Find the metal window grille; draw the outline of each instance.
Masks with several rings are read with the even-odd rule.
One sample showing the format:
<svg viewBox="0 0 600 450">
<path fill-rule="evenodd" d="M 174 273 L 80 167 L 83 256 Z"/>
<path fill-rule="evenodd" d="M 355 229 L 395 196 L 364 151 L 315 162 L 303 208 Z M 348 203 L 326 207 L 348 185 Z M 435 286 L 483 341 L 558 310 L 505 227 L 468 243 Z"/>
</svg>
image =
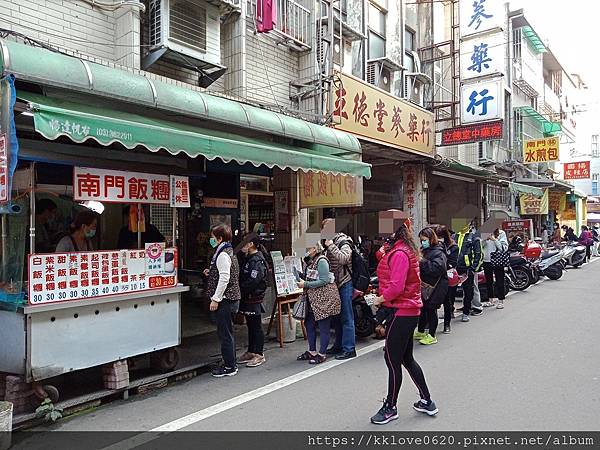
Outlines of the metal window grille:
<svg viewBox="0 0 600 450">
<path fill-rule="evenodd" d="M 150 205 L 150 221 L 165 237 L 169 242 L 172 238 L 173 232 L 173 209 L 168 205 Z"/>
</svg>

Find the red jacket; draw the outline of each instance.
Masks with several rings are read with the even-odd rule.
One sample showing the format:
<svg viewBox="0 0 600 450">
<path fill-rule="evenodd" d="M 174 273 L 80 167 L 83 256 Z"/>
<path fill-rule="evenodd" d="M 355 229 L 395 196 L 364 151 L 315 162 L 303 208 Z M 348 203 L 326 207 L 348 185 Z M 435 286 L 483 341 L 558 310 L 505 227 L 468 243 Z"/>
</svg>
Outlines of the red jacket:
<svg viewBox="0 0 600 450">
<path fill-rule="evenodd" d="M 419 261 L 413 250 L 402 241 L 398 241 L 383 256 L 378 266 L 377 272 L 379 284 L 379 294 L 385 298 L 384 306 L 395 308 L 397 316 L 418 316 L 423 305 L 421 297 L 421 283 L 419 271 Z"/>
</svg>

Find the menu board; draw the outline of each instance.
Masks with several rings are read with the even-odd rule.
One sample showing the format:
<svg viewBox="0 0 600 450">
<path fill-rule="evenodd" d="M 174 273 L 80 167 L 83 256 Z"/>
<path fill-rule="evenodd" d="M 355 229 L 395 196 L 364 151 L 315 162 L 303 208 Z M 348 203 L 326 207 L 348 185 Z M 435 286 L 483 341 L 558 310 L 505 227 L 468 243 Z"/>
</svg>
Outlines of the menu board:
<svg viewBox="0 0 600 450">
<path fill-rule="evenodd" d="M 276 288 L 278 297 L 298 294 L 302 293 L 302 289 L 298 288 L 296 278 L 294 274 L 294 266 L 299 273 L 302 273 L 302 263 L 300 257 L 290 256 L 283 257 L 281 251 L 270 252 L 273 262 Z"/>
<path fill-rule="evenodd" d="M 160 246 L 143 250 L 123 250 L 43 254 L 29 254 L 29 293 L 28 304 L 35 305 L 76 300 L 177 286 L 177 249 Z M 159 256 L 156 252 L 162 252 Z"/>
</svg>

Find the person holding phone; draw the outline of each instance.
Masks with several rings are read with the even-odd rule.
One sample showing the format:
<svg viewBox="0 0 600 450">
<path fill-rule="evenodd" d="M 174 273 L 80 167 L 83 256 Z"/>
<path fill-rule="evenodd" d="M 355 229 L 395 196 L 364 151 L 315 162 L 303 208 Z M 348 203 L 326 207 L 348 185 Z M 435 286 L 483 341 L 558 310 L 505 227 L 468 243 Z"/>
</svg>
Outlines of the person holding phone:
<svg viewBox="0 0 600 450">
<path fill-rule="evenodd" d="M 413 356 L 413 334 L 418 322 L 423 303 L 421 297 L 421 281 L 419 269 L 420 251 L 414 241 L 410 219 L 405 219 L 392 236 L 388 250 L 383 255 L 377 270 L 379 281 L 379 296 L 375 299 L 374 304 L 393 308 L 396 313 L 388 326 L 384 350 L 386 364 L 388 368 L 388 392 L 382 407 L 371 419 L 372 423 L 382 425 L 398 418 L 397 403 L 399 392 L 402 382 L 402 365 L 406 369 L 419 391 L 420 399 L 412 405 L 415 410 L 431 416 L 438 413 L 438 409 L 431 397 L 422 369 Z"/>
</svg>

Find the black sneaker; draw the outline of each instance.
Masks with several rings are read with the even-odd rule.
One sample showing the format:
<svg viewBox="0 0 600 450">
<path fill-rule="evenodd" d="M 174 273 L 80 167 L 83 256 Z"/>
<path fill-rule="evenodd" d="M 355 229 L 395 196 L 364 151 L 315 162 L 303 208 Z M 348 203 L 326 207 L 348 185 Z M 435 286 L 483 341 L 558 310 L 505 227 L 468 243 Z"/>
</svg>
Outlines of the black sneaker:
<svg viewBox="0 0 600 450">
<path fill-rule="evenodd" d="M 335 357 L 336 360 L 344 360 L 353 358 L 357 356 L 356 351 L 354 350 L 350 352 L 344 352 L 340 354 Z"/>
<path fill-rule="evenodd" d="M 223 365 L 216 368 L 212 371 L 212 376 L 218 378 L 228 376 L 233 376 L 237 374 L 238 373 L 238 369 L 237 367 L 229 368 Z"/>
<path fill-rule="evenodd" d="M 371 423 L 375 424 L 382 425 L 389 423 L 390 421 L 398 419 L 397 408 L 389 406 L 387 400 L 384 400 L 384 404 L 380 409 L 375 415 L 371 417 Z"/>
<path fill-rule="evenodd" d="M 439 411 L 435 403 L 431 400 L 427 401 L 422 399 L 417 402 L 413 404 L 413 408 L 417 411 L 432 416 L 436 415 Z"/>
<path fill-rule="evenodd" d="M 451 332 L 451 328 L 450 324 L 446 324 L 448 325 L 444 325 L 443 333 L 446 334 L 450 334 Z"/>
<path fill-rule="evenodd" d="M 333 346 L 326 350 L 326 355 L 337 355 L 343 352 L 343 349 L 340 347 L 335 347 Z"/>
<path fill-rule="evenodd" d="M 471 311 L 471 315 L 474 316 L 478 316 L 483 314 L 483 309 L 479 309 L 473 308 Z"/>
</svg>

